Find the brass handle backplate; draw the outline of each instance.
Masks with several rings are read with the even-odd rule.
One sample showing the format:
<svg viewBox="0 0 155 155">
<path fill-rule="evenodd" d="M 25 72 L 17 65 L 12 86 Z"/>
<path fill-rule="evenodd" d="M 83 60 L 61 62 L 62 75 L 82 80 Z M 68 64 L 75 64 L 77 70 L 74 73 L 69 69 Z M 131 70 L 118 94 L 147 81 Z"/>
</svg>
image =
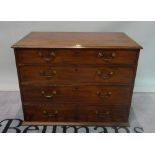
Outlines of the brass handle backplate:
<svg viewBox="0 0 155 155">
<path fill-rule="evenodd" d="M 47 78 L 52 78 L 57 74 L 56 70 L 50 70 L 48 71 L 40 71 L 40 76 Z"/>
<path fill-rule="evenodd" d="M 98 97 L 101 97 L 99 98 L 103 100 L 103 101 L 110 97 L 111 97 L 112 93 L 112 92 L 109 91 L 109 92 L 102 93 L 101 91 L 97 91 L 96 93 Z"/>
<path fill-rule="evenodd" d="M 43 58 L 44 61 L 47 62 L 54 60 L 54 59 L 56 56 L 54 52 L 52 50 L 51 52 L 47 54 L 43 52 L 39 51 L 41 52 L 38 52 L 38 55 L 42 58 Z"/>
<path fill-rule="evenodd" d="M 47 99 L 50 99 L 54 97 L 54 94 L 55 96 L 57 92 L 56 91 L 52 91 L 52 94 L 51 95 L 47 95 L 45 91 L 41 91 L 42 96 Z"/>
<path fill-rule="evenodd" d="M 43 112 L 44 117 L 45 116 L 51 118 L 52 117 L 56 117 L 58 115 L 58 111 L 56 110 L 52 113 L 48 113 L 45 109 Z"/>
<path fill-rule="evenodd" d="M 107 55 L 108 54 L 105 54 L 104 50 L 103 52 L 99 52 L 98 55 L 101 59 L 102 57 L 102 60 L 108 62 L 108 61 L 112 61 L 116 56 L 116 53 L 114 52 L 111 53 Z"/>
<path fill-rule="evenodd" d="M 112 71 L 106 72 L 99 70 L 98 69 L 97 74 L 98 76 L 104 78 L 102 79 L 107 79 L 111 78 L 114 74 L 114 72 Z"/>
</svg>

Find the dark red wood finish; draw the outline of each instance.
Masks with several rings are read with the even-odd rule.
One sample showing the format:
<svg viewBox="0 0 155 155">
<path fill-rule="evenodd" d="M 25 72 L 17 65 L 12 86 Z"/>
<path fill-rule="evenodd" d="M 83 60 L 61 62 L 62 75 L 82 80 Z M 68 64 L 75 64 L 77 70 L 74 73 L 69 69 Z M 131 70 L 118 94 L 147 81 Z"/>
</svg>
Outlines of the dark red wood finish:
<svg viewBox="0 0 155 155">
<path fill-rule="evenodd" d="M 39 122 L 37 121 L 46 122 L 51 122 L 49 121 L 56 122 L 81 122 L 83 125 L 83 122 L 108 122 L 110 123 L 115 122 L 113 123 L 120 122 L 124 122 L 128 121 L 128 107 L 124 106 L 112 106 L 114 107 L 108 106 L 85 106 L 80 106 L 76 105 L 72 106 L 56 105 L 55 106 L 39 105 L 25 105 L 24 108 L 25 115 L 25 119 L 26 121 Z M 34 111 L 35 108 L 35 113 Z"/>
<path fill-rule="evenodd" d="M 23 103 L 24 121 L 31 124 L 40 123 L 40 124 L 47 123 L 74 124 L 78 123 L 78 125 L 89 124 L 93 125 L 97 124 L 108 125 L 128 125 L 128 119 L 131 103 L 133 89 L 136 72 L 139 53 L 141 46 L 122 33 L 45 33 L 32 33 L 13 46 L 15 53 L 18 76 L 22 102 Z"/>
<path fill-rule="evenodd" d="M 23 96 L 23 100 L 28 103 L 30 102 L 34 104 L 39 104 L 37 103 L 41 101 L 43 103 L 50 104 L 48 105 L 63 104 L 64 102 L 64 105 L 69 104 L 78 104 L 83 105 L 87 104 L 102 105 L 109 105 L 114 104 L 128 105 L 130 101 L 130 93 L 131 89 L 129 85 L 129 87 L 119 86 L 118 87 L 112 86 L 91 85 L 85 86 L 87 85 L 83 85 L 79 86 L 80 85 L 72 86 L 29 86 L 27 85 L 22 87 Z"/>
<path fill-rule="evenodd" d="M 24 48 L 20 49 L 16 49 L 16 51 L 18 51 L 17 57 L 18 55 L 19 64 L 38 64 L 47 65 L 51 64 L 53 65 L 57 65 L 61 64 L 62 65 L 66 65 L 70 64 L 77 65 L 87 64 L 87 65 L 91 64 L 95 65 L 110 64 L 121 64 L 126 65 L 124 64 L 131 65 L 129 64 L 134 65 L 136 64 L 136 57 L 137 57 L 136 53 L 137 49 L 135 50 L 129 50 L 109 49 L 62 49 L 27 49 Z"/>
<path fill-rule="evenodd" d="M 20 66 L 19 69 L 21 75 L 21 79 L 23 83 L 45 83 L 50 84 L 48 83 L 55 84 L 64 84 L 83 83 L 114 83 L 131 84 L 134 76 L 134 68 L 132 67 L 106 67 L 100 66 L 96 67 L 92 66 L 90 67 L 82 66 L 78 66 L 74 67 L 74 66 L 63 67 L 59 67 L 43 66 L 37 65 L 39 66 Z"/>
</svg>

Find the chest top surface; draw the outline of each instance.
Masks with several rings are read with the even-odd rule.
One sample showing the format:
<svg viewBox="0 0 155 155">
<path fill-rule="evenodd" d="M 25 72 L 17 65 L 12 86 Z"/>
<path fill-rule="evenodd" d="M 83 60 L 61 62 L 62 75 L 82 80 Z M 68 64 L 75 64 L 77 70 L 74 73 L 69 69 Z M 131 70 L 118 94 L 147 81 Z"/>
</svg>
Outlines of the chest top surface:
<svg viewBox="0 0 155 155">
<path fill-rule="evenodd" d="M 141 49 L 142 47 L 137 43 L 125 34 L 120 32 L 32 32 L 30 33 L 22 39 L 13 45 L 12 48 L 99 48 L 108 49 L 112 48 L 125 49 Z"/>
</svg>

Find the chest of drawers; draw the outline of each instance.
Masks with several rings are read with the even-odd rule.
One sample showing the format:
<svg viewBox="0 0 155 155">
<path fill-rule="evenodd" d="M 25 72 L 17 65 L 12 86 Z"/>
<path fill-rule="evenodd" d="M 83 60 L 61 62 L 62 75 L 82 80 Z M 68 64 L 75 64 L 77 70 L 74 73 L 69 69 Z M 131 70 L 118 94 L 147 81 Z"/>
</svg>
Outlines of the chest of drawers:
<svg viewBox="0 0 155 155">
<path fill-rule="evenodd" d="M 18 74 L 19 83 L 24 116 L 24 124 L 59 124 L 63 125 L 67 124 L 76 125 L 112 125 L 127 126 L 135 78 L 139 54 L 139 52 L 142 47 L 123 33 L 109 33 L 67 32 L 32 32 L 12 46 L 14 49 Z"/>
</svg>

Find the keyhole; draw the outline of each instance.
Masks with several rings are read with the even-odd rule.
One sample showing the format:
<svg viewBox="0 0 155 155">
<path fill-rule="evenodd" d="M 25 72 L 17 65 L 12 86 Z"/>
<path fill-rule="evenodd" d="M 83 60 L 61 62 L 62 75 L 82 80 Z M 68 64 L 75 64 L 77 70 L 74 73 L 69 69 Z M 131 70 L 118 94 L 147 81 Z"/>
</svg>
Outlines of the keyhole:
<svg viewBox="0 0 155 155">
<path fill-rule="evenodd" d="M 76 90 L 78 90 L 78 87 L 73 88 Z"/>
<path fill-rule="evenodd" d="M 76 68 L 73 70 L 77 72 L 78 70 L 78 68 Z"/>
</svg>

